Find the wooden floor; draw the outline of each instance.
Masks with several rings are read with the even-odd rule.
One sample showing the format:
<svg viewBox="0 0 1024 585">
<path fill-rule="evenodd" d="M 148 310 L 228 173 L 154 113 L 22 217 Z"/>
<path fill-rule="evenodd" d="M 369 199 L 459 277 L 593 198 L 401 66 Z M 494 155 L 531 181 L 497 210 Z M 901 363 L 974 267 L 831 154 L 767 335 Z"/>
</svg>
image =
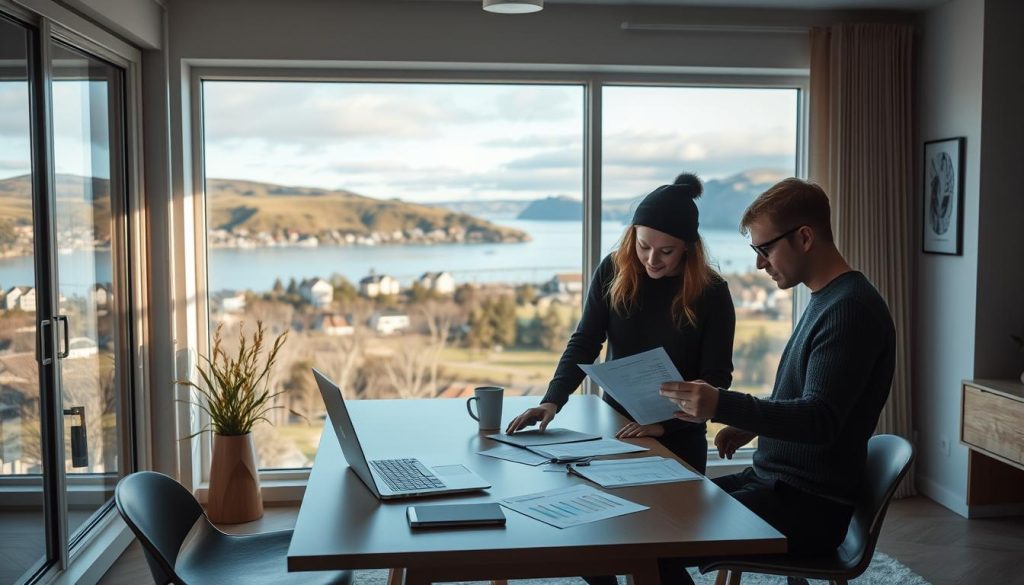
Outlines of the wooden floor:
<svg viewBox="0 0 1024 585">
<path fill-rule="evenodd" d="M 922 496 L 894 502 L 890 508 L 878 546 L 879 550 L 899 560 L 934 585 L 973 584 L 1024 585 L 1024 569 L 1021 565 L 1024 548 L 1024 517 L 983 520 L 967 520 Z M 153 584 L 137 541 L 122 556 L 101 580 L 99 585 L 149 585 Z M 231 532 L 242 532 L 275 530 L 293 527 L 297 507 L 266 508 L 266 516 L 257 522 L 224 528 Z"/>
</svg>

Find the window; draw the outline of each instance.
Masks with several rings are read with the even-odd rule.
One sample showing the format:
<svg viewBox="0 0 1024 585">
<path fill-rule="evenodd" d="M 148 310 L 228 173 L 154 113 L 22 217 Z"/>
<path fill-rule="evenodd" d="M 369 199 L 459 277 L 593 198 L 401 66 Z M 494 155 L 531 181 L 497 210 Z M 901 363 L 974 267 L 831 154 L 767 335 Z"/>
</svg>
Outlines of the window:
<svg viewBox="0 0 1024 585">
<path fill-rule="evenodd" d="M 732 389 L 763 396 L 770 394 L 778 362 L 792 327 L 792 300 L 790 291 L 781 291 L 767 275 L 757 270 L 755 255 L 737 231 L 744 210 L 754 198 L 778 180 L 797 174 L 798 91 L 794 89 L 611 86 L 603 88 L 603 126 L 602 205 L 605 223 L 628 223 L 638 198 L 660 184 L 671 183 L 680 172 L 695 172 L 704 180 L 704 193 L 697 203 L 700 210 L 700 232 L 713 263 L 728 282 L 736 310 L 737 322 L 733 356 L 734 374 Z M 710 448 L 720 424 L 709 423 L 708 440 Z"/>
<path fill-rule="evenodd" d="M 233 342 L 243 321 L 248 330 L 261 320 L 274 333 L 289 332 L 272 384 L 281 394 L 271 422 L 256 429 L 257 452 L 262 468 L 311 466 L 325 412 L 309 368 L 316 367 L 338 382 L 348 399 L 466 397 L 479 385 L 502 385 L 510 395 L 542 394 L 580 313 L 582 290 L 583 85 L 204 81 L 202 88 L 210 329 L 223 325 L 226 341 Z"/>
<path fill-rule="evenodd" d="M 202 173 L 205 188 L 207 305 L 210 331 L 221 325 L 228 343 L 260 320 L 274 333 L 289 332 L 272 385 L 281 394 L 270 424 L 256 428 L 257 453 L 262 468 L 299 468 L 311 466 L 325 413 L 309 368 L 318 367 L 340 384 L 348 399 L 466 397 L 476 385 L 504 385 L 510 394 L 542 395 L 579 314 L 588 275 L 583 274 L 583 213 L 585 83 L 345 82 L 341 81 L 204 79 L 201 71 Z M 737 309 L 734 389 L 759 394 L 770 392 L 776 365 L 792 324 L 792 299 L 756 270 L 754 256 L 736 227 L 748 202 L 776 179 L 798 174 L 799 90 L 792 88 L 710 87 L 659 87 L 601 83 L 601 147 L 601 202 L 600 257 L 615 247 L 639 197 L 683 171 L 697 172 L 706 182 L 701 229 L 715 263 L 729 281 Z"/>
</svg>

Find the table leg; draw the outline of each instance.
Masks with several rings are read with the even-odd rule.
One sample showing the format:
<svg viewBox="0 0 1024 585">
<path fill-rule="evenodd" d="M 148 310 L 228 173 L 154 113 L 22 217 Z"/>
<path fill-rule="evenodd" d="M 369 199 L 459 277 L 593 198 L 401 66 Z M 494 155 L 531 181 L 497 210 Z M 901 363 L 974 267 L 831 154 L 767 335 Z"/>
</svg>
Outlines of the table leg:
<svg viewBox="0 0 1024 585">
<path fill-rule="evenodd" d="M 432 582 L 427 572 L 419 569 L 404 568 L 404 578 L 403 585 L 430 585 Z"/>
<path fill-rule="evenodd" d="M 633 585 L 661 585 L 660 573 L 659 571 L 657 559 L 649 559 L 651 560 L 638 561 L 631 572 L 632 578 Z"/>
</svg>

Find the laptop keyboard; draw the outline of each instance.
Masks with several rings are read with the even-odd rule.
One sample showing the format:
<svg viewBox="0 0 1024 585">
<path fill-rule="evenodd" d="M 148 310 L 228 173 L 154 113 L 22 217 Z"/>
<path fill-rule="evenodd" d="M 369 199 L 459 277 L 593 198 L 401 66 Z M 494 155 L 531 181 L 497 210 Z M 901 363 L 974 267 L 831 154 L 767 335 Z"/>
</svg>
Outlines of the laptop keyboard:
<svg viewBox="0 0 1024 585">
<path fill-rule="evenodd" d="M 399 492 L 416 491 L 428 489 L 442 488 L 446 485 L 434 475 L 417 459 L 383 459 L 379 460 L 371 460 L 370 463 L 389 487 L 394 491 Z"/>
</svg>

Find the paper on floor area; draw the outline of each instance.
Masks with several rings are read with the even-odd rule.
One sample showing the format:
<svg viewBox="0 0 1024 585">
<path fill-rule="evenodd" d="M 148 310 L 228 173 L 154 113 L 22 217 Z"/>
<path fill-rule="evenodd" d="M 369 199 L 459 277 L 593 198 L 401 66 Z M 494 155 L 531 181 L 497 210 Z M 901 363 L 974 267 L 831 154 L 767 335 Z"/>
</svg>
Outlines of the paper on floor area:
<svg viewBox="0 0 1024 585">
<path fill-rule="evenodd" d="M 552 458 L 535 453 L 527 449 L 505 444 L 498 443 L 488 450 L 478 451 L 478 454 L 490 457 L 533 466 L 539 465 L 545 463 Z"/>
<path fill-rule="evenodd" d="M 686 468 L 675 459 L 654 456 L 650 457 L 599 461 L 594 461 L 586 465 L 571 465 L 572 472 L 607 488 L 622 487 L 703 479 L 702 476 Z"/>
<path fill-rule="evenodd" d="M 539 455 L 546 456 L 550 459 L 563 460 L 612 455 L 647 451 L 648 449 L 644 447 L 627 443 L 614 439 L 600 439 L 600 440 L 531 447 L 527 448 Z"/>
<path fill-rule="evenodd" d="M 659 394 L 660 384 L 670 381 L 682 381 L 682 377 L 663 348 L 654 349 L 627 357 L 592 365 L 579 363 L 580 368 L 606 392 L 610 394 L 633 418 L 638 424 L 650 424 L 672 419 L 674 413 L 679 410 L 678 406 Z"/>
<path fill-rule="evenodd" d="M 504 499 L 499 502 L 502 506 L 558 528 L 566 528 L 649 509 L 648 507 L 602 492 L 590 486 L 581 484 L 566 488 L 561 488 L 544 492 Z"/>
</svg>

